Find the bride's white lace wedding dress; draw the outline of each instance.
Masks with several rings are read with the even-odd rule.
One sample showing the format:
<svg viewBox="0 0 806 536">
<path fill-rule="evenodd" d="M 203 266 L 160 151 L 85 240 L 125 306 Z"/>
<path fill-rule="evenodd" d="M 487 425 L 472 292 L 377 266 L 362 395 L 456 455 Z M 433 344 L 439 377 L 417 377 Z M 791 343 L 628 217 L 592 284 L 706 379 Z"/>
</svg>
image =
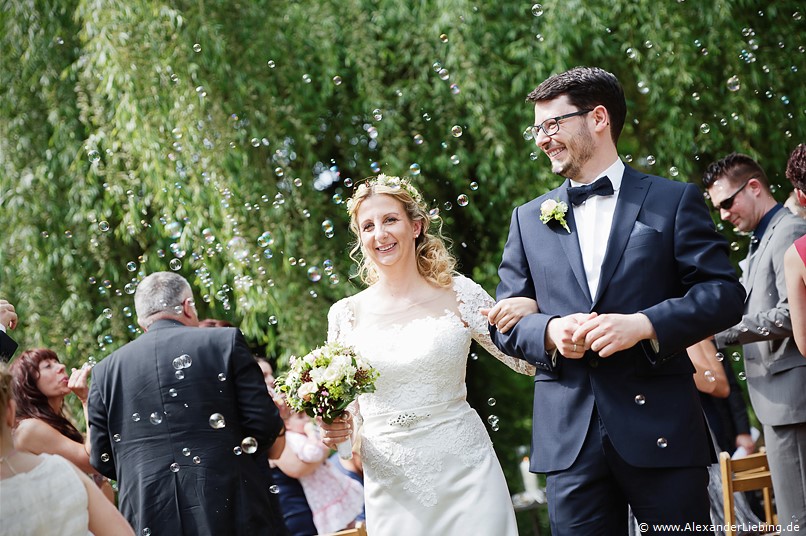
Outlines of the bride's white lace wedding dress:
<svg viewBox="0 0 806 536">
<path fill-rule="evenodd" d="M 466 402 L 465 372 L 471 338 L 512 369 L 524 374 L 534 374 L 533 366 L 524 361 L 504 355 L 491 343 L 486 318 L 480 314 L 480 308 L 493 306 L 494 301 L 480 286 L 465 277 L 456 276 L 452 292 L 441 293 L 433 299 L 393 314 L 363 310 L 360 295 L 346 298 L 334 304 L 329 313 L 329 340 L 339 340 L 353 346 L 380 373 L 375 393 L 360 395 L 358 405 L 362 426 L 360 451 L 363 457 L 367 528 L 371 536 L 458 535 L 501 536 L 517 534 L 514 512 L 508 488 L 485 427 L 479 416 Z"/>
</svg>

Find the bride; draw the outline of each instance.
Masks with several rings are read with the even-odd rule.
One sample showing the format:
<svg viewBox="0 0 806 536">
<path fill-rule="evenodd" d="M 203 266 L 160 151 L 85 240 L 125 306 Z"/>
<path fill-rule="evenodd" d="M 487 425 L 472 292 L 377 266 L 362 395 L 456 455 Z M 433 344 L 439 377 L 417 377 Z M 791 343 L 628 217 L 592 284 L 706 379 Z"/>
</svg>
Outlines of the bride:
<svg viewBox="0 0 806 536">
<path fill-rule="evenodd" d="M 534 375 L 534 368 L 526 362 L 502 354 L 489 340 L 487 321 L 480 311 L 495 302 L 478 284 L 454 272 L 455 262 L 441 237 L 440 225 L 434 225 L 419 192 L 405 179 L 381 175 L 360 185 L 348 203 L 351 229 L 358 239 L 351 255 L 359 264 L 359 273 L 368 288 L 333 305 L 329 313 L 329 339 L 351 344 L 380 374 L 374 393 L 361 395 L 352 411 L 330 425 L 322 423 L 326 445 L 333 447 L 350 435 L 354 424 L 360 426 L 368 533 L 373 536 L 420 535 L 515 535 L 518 531 L 508 488 L 485 427 L 477 413 L 466 402 L 465 371 L 471 339 L 478 341 L 488 352 L 517 372 Z M 538 308 L 533 300 L 514 298 L 497 306 L 496 324 L 503 330 Z"/>
</svg>

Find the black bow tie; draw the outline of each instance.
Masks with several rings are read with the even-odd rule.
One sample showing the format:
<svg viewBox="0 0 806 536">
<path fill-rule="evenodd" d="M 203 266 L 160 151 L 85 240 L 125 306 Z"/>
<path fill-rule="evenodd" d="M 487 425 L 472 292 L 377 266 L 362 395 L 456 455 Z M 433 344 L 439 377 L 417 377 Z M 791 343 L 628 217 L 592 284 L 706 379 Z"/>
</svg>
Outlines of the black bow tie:
<svg viewBox="0 0 806 536">
<path fill-rule="evenodd" d="M 611 182 L 609 178 L 605 176 L 598 179 L 592 183 L 587 185 L 576 187 L 569 187 L 567 190 L 569 201 L 573 206 L 577 206 L 583 203 L 590 197 L 594 195 L 609 196 L 614 194 L 614 190 Z"/>
</svg>

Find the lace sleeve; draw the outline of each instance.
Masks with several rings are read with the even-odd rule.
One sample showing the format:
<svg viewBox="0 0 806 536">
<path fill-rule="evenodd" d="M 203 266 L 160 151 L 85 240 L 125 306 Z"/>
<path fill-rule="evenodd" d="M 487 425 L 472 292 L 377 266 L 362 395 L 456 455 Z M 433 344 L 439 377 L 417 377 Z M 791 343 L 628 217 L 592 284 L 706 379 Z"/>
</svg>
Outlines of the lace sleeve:
<svg viewBox="0 0 806 536">
<path fill-rule="evenodd" d="M 328 333 L 327 342 L 339 341 L 343 341 L 347 331 L 347 328 L 351 322 L 352 312 L 348 304 L 345 298 L 332 305 L 328 313 Z"/>
<path fill-rule="evenodd" d="M 454 286 L 457 296 L 459 310 L 462 319 L 468 326 L 474 339 L 486 350 L 497 359 L 513 370 L 521 374 L 535 376 L 535 367 L 526 361 L 518 358 L 506 355 L 497 348 L 490 338 L 487 319 L 480 312 L 482 308 L 490 308 L 495 304 L 495 300 L 478 284 L 463 276 L 456 276 L 454 280 Z"/>
</svg>

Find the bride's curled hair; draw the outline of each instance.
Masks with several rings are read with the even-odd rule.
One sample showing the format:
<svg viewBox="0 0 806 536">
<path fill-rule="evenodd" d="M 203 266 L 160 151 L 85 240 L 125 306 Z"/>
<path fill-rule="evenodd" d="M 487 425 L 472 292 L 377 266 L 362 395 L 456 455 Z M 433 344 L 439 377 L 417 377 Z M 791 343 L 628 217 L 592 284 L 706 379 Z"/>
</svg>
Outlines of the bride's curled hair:
<svg viewBox="0 0 806 536">
<path fill-rule="evenodd" d="M 452 279 L 455 274 L 456 260 L 448 250 L 448 240 L 442 234 L 442 218 L 432 219 L 419 191 L 408 180 L 381 174 L 366 181 L 359 185 L 347 203 L 350 220 L 350 228 L 357 239 L 350 253 L 351 258 L 358 264 L 358 275 L 365 284 L 370 285 L 378 281 L 379 277 L 377 269 L 362 251 L 361 247 L 360 230 L 357 218 L 358 209 L 363 201 L 374 195 L 388 195 L 402 204 L 409 219 L 414 222 L 421 221 L 422 229 L 415 241 L 415 253 L 418 271 L 427 281 L 441 288 L 449 288 L 453 283 Z"/>
</svg>

